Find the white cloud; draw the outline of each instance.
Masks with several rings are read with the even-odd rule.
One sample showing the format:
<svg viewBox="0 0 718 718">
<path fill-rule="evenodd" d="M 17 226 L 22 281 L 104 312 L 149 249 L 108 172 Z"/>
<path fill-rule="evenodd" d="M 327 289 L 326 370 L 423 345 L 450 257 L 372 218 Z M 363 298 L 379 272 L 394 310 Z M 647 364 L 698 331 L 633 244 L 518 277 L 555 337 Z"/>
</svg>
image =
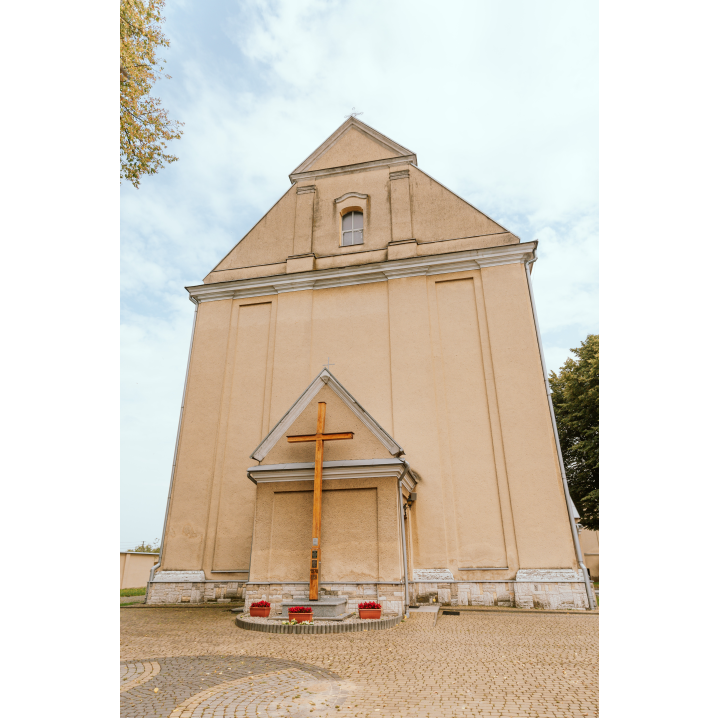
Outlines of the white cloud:
<svg viewBox="0 0 718 718">
<path fill-rule="evenodd" d="M 561 237 L 549 226 L 536 233 L 539 244 L 538 254 L 539 260 L 534 266 L 532 281 L 541 301 L 539 308 L 542 331 L 551 332 L 567 325 L 578 325 L 585 335 L 597 324 L 597 279 L 596 268 L 598 260 L 597 233 L 594 217 L 583 217 L 574 222 Z"/>
<path fill-rule="evenodd" d="M 151 488 L 159 515 L 135 519 L 135 503 L 148 500 L 148 487 L 158 485 L 166 493 L 187 352 L 192 310 L 182 286 L 200 280 L 289 187 L 288 174 L 340 124 L 353 105 L 365 113 L 360 118 L 417 153 L 420 167 L 523 238 L 541 240 L 533 277 L 549 366 L 556 369 L 588 331 L 597 331 L 597 3 L 511 1 L 505 2 L 338 2 L 316 0 L 236 3 L 180 3 L 167 8 L 167 30 L 173 44 L 167 56 L 171 80 L 157 86 L 172 117 L 185 121 L 184 137 L 170 146 L 181 159 L 145 181 L 139 191 L 123 186 L 123 401 L 124 433 L 123 491 L 133 509 L 123 512 L 123 526 L 151 522 L 145 538 L 161 529 L 165 500 Z"/>
</svg>

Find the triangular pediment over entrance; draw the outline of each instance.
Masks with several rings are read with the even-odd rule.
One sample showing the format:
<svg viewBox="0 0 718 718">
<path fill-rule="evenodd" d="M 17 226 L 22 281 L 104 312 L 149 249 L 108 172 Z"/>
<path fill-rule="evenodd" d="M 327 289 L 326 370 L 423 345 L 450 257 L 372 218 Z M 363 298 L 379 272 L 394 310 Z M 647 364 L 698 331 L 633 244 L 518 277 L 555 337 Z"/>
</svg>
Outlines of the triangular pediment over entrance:
<svg viewBox="0 0 718 718">
<path fill-rule="evenodd" d="M 343 124 L 290 174 L 290 179 L 294 182 L 294 176 L 301 173 L 377 161 L 387 159 L 405 158 L 407 162 L 417 163 L 416 155 L 410 150 L 402 146 L 354 117 L 351 117 Z"/>
<path fill-rule="evenodd" d="M 251 455 L 252 459 L 271 465 L 308 462 L 314 462 L 315 442 L 299 443 L 289 443 L 286 437 L 290 435 L 307 435 L 316 433 L 317 419 L 317 403 L 326 402 L 325 433 L 342 432 L 354 432 L 353 440 L 325 442 L 324 461 L 367 460 L 395 458 L 405 453 L 398 444 L 337 380 L 328 370 L 324 369 L 312 382 L 295 403 L 263 440 Z"/>
</svg>

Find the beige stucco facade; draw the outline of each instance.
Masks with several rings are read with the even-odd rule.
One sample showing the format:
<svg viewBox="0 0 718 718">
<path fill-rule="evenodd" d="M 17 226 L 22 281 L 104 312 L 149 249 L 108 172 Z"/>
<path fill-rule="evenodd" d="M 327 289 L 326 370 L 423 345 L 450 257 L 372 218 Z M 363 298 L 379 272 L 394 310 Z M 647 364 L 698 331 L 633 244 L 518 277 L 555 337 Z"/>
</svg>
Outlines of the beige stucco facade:
<svg viewBox="0 0 718 718">
<path fill-rule="evenodd" d="M 327 431 L 354 431 L 353 441 L 326 442 L 324 460 L 335 467 L 336 478 L 324 480 L 322 582 L 364 596 L 388 593 L 384 600 L 403 605 L 402 582 L 408 578 L 412 601 L 429 595 L 454 602 L 586 607 L 572 536 L 548 405 L 525 265 L 534 255 L 536 242 L 524 242 L 418 169 L 415 155 L 352 117 L 290 175 L 292 187 L 207 276 L 202 285 L 188 288 L 197 309 L 160 569 L 155 574 L 156 600 L 193 600 L 246 587 L 247 596 L 279 596 L 305 589 L 313 484 L 299 465 L 314 461 L 313 444 L 288 444 L 286 435 L 315 432 L 317 401 L 327 402 Z M 364 213 L 364 244 L 341 247 L 341 215 L 349 210 Z M 332 377 L 289 424 L 271 434 L 326 366 Z M 283 465 L 275 480 L 263 469 Z M 400 524 L 406 536 L 406 576 Z M 411 490 L 417 501 L 403 508 Z M 433 580 L 427 570 L 442 570 Z"/>
</svg>

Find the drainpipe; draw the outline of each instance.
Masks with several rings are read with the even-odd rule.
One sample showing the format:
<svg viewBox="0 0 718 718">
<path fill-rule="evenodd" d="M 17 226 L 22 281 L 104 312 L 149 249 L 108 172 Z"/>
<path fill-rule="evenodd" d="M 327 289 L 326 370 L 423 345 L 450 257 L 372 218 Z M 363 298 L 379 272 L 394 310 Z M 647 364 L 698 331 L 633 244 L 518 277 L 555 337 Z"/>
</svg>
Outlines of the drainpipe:
<svg viewBox="0 0 718 718">
<path fill-rule="evenodd" d="M 253 522 L 253 529 L 252 538 L 250 546 L 250 553 L 249 564 L 247 574 L 247 580 L 245 584 L 245 598 L 246 596 L 246 586 L 250 583 L 251 575 L 251 566 L 253 550 L 253 544 L 255 531 L 256 517 L 256 507 L 255 509 L 255 514 Z M 257 482 L 253 479 L 250 473 L 250 468 L 247 471 L 247 476 L 256 486 Z"/>
<path fill-rule="evenodd" d="M 525 262 L 525 268 L 531 303 L 545 386 L 550 414 L 561 474 L 564 493 L 575 550 L 579 565 L 583 573 L 589 605 L 592 611 L 596 608 L 591 584 L 587 568 L 584 563 L 577 530 L 571 508 L 571 499 L 567 481 L 554 410 L 551 396 L 552 392 L 549 381 L 546 366 L 532 286 L 531 277 L 529 266 L 537 261 L 537 256 L 533 259 Z"/>
<path fill-rule="evenodd" d="M 149 581 L 153 582 L 156 569 L 161 565 L 171 497 L 175 475 L 178 453 L 179 443 L 188 379 L 190 362 L 196 325 L 199 301 L 190 296 L 190 300 L 195 304 L 195 309 L 192 328 L 188 358 L 179 419 L 171 475 L 162 534 L 160 550 L 157 563 L 151 568 Z"/>
<path fill-rule="evenodd" d="M 400 459 L 404 465 L 404 469 L 398 480 L 398 517 L 401 529 L 403 566 L 404 570 L 405 598 L 405 605 L 404 614 L 405 618 L 409 618 L 409 594 L 408 571 L 407 553 L 406 544 L 405 528 L 402 509 L 402 496 L 401 485 L 403 479 L 410 467 L 406 460 Z"/>
</svg>

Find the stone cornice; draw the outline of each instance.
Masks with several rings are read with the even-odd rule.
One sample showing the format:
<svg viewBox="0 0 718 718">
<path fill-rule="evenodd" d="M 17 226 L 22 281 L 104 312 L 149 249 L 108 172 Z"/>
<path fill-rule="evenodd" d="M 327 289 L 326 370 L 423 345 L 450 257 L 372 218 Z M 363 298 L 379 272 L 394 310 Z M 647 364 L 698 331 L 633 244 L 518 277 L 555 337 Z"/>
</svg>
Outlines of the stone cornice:
<svg viewBox="0 0 718 718">
<path fill-rule="evenodd" d="M 328 288 L 386 281 L 392 279 L 425 275 L 433 275 L 473 270 L 494 266 L 524 262 L 534 258 L 537 241 L 417 257 L 360 265 L 221 282 L 186 287 L 192 299 L 201 302 L 271 295 L 287 292 Z"/>
<path fill-rule="evenodd" d="M 404 473 L 405 463 L 399 459 L 377 459 L 370 460 L 329 461 L 322 464 L 322 480 L 354 479 L 367 478 L 390 478 L 397 479 L 404 474 L 402 484 L 407 491 L 413 491 L 416 486 L 416 482 L 409 472 Z M 255 484 L 269 482 L 281 482 L 314 481 L 314 462 L 302 462 L 302 463 L 254 466 L 247 469 L 248 476 Z"/>
<path fill-rule="evenodd" d="M 330 168 L 293 173 L 289 175 L 290 181 L 295 182 L 327 176 L 335 176 L 403 164 L 415 164 L 417 160 L 414 154 L 382 159 L 361 163 Z"/>
<path fill-rule="evenodd" d="M 327 387 L 332 390 L 347 407 L 381 443 L 390 454 L 397 457 L 404 453 L 401 447 L 356 400 L 326 367 L 315 378 L 299 398 L 272 429 L 252 453 L 250 457 L 260 462 L 265 458 L 271 449 L 280 439 L 323 387 Z"/>
</svg>

